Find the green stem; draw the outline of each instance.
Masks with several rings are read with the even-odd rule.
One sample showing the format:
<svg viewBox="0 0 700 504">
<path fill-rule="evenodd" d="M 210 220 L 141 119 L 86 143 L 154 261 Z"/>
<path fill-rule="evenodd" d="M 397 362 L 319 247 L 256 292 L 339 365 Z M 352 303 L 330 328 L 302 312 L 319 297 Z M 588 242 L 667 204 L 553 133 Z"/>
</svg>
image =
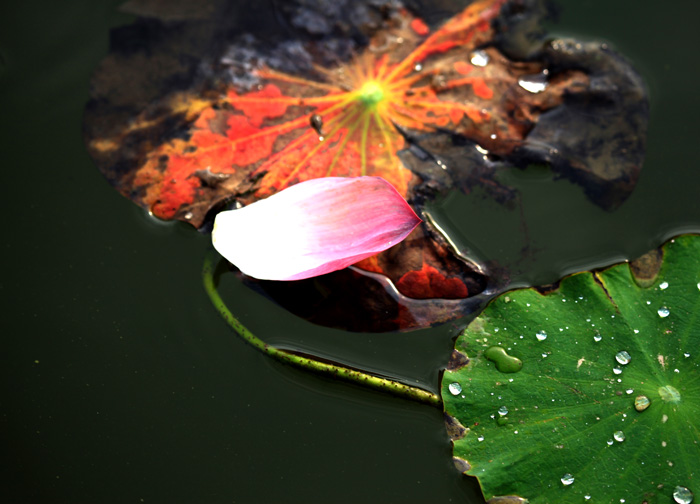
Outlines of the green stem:
<svg viewBox="0 0 700 504">
<path fill-rule="evenodd" d="M 365 372 L 337 364 L 333 364 L 317 360 L 309 356 L 303 356 L 271 346 L 258 338 L 253 334 L 233 315 L 224 302 L 218 292 L 215 271 L 215 252 L 210 252 L 205 259 L 202 273 L 204 286 L 207 293 L 214 306 L 233 330 L 247 342 L 260 351 L 282 362 L 314 372 L 351 382 L 402 397 L 438 407 L 442 404 L 439 396 L 429 391 L 392 380 L 372 375 Z"/>
</svg>

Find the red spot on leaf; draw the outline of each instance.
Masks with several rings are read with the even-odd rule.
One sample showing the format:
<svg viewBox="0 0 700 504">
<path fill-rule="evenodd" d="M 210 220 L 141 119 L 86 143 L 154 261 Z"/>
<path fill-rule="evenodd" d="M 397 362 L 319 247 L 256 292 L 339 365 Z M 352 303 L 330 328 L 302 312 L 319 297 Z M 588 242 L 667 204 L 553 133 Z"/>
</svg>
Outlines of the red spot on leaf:
<svg viewBox="0 0 700 504">
<path fill-rule="evenodd" d="M 411 271 L 403 275 L 396 284 L 399 291 L 406 296 L 417 299 L 429 299 L 433 298 L 454 299 L 466 298 L 468 295 L 467 287 L 462 280 L 456 277 L 447 277 L 441 273 L 436 268 L 424 263 L 420 271 Z"/>
<path fill-rule="evenodd" d="M 420 19 L 416 18 L 411 21 L 410 25 L 413 30 L 420 36 L 424 36 L 428 34 L 430 30 L 428 26 Z"/>
</svg>

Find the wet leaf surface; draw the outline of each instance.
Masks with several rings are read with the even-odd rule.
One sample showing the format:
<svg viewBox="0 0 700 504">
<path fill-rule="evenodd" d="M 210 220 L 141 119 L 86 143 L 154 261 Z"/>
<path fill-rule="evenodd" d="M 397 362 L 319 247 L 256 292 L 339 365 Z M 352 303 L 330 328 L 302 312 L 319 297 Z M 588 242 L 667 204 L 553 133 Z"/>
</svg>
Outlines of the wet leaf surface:
<svg viewBox="0 0 700 504">
<path fill-rule="evenodd" d="M 641 287 L 627 262 L 602 271 L 578 273 L 562 280 L 558 289 L 543 294 L 535 289 L 513 290 L 494 299 L 457 340 L 455 355 L 466 354 L 445 372 L 441 388 L 446 412 L 467 429 L 454 441 L 454 455 L 468 465 L 465 473 L 478 477 L 487 499 L 499 495 L 519 495 L 533 502 L 688 502 L 686 490 L 699 492 L 700 478 L 696 465 L 700 457 L 700 433 L 696 424 L 700 408 L 700 368 L 697 349 L 700 344 L 700 236 L 684 235 L 663 246 L 663 263 L 653 282 Z M 506 366 L 514 359 L 522 360 L 522 368 Z"/>
<path fill-rule="evenodd" d="M 323 176 L 379 175 L 392 183 L 420 214 L 426 202 L 456 187 L 468 193 L 481 186 L 504 205 L 515 206 L 519 191 L 497 181 L 495 168 L 516 169 L 534 163 L 549 164 L 553 173 L 581 185 L 593 203 L 610 210 L 622 203 L 634 188 L 643 157 L 648 104 L 643 84 L 631 67 L 607 46 L 559 40 L 545 42 L 538 22 L 546 13 L 538 1 L 479 0 L 446 20 L 429 24 L 399 3 L 291 1 L 282 7 L 259 4 L 245 9 L 233 2 L 211 0 L 194 16 L 183 5 L 141 0 L 127 3 L 128 10 L 143 15 L 134 25 L 115 30 L 112 39 L 113 50 L 96 73 L 85 119 L 87 147 L 108 180 L 123 194 L 162 219 L 179 219 L 205 231 L 218 210 L 249 204 L 297 182 Z M 454 253 L 438 230 L 427 222 L 399 247 L 356 265 L 365 272 L 363 281 L 330 296 L 350 298 L 345 304 L 383 307 L 362 317 L 366 324 L 356 330 L 401 329 L 428 325 L 459 317 L 475 303 L 455 303 L 507 284 L 507 271 L 497 279 L 486 276 L 482 267 Z M 383 276 L 388 302 L 358 300 L 372 274 Z M 256 16 L 269 22 L 256 34 L 245 33 L 246 20 Z M 347 326 L 327 313 L 317 316 L 332 325 Z M 286 295 L 278 301 L 292 306 L 297 300 Z M 288 292 L 288 287 L 269 286 L 270 292 Z M 387 325 L 386 308 L 397 315 Z M 408 305 L 423 306 L 416 315 Z"/>
</svg>

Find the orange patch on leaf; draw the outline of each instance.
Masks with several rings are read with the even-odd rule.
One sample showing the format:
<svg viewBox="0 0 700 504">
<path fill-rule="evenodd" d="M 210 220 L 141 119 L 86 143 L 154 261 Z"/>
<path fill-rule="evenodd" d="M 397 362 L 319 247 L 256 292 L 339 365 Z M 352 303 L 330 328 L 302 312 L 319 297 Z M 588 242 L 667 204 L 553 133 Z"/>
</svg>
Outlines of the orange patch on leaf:
<svg viewBox="0 0 700 504">
<path fill-rule="evenodd" d="M 453 66 L 456 72 L 460 74 L 465 75 L 469 73 L 472 70 L 473 66 L 463 61 L 456 61 Z"/>
<path fill-rule="evenodd" d="M 377 255 L 364 259 L 353 266 L 355 266 L 369 272 L 384 274 L 383 270 L 379 263 Z"/>
<path fill-rule="evenodd" d="M 160 184 L 149 185 L 144 201 L 150 204 L 151 212 L 160 218 L 167 219 L 173 218 L 182 205 L 192 203 L 195 197 L 196 189 L 201 186 L 200 179 L 191 175 L 192 171 L 190 160 L 180 156 L 171 156 L 166 171 L 159 175 L 162 180 Z M 154 177 L 154 173 L 140 175 L 145 178 Z M 146 180 L 137 181 L 137 185 L 145 185 Z"/>
<path fill-rule="evenodd" d="M 488 87 L 483 78 L 475 78 L 472 83 L 472 87 L 476 96 L 485 99 L 491 99 L 494 94 L 491 88 Z"/>
<path fill-rule="evenodd" d="M 255 135 L 262 130 L 254 125 L 246 117 L 239 115 L 231 115 L 227 121 L 228 129 L 227 134 L 228 138 L 233 141 L 231 145 L 234 155 L 233 162 L 239 166 L 246 166 L 257 162 L 270 156 L 276 136 L 270 135 Z"/>
<path fill-rule="evenodd" d="M 468 295 L 467 286 L 458 277 L 447 277 L 440 273 L 436 268 L 424 263 L 420 271 L 411 271 L 403 275 L 395 285 L 401 293 L 409 297 L 417 299 L 429 299 L 433 298 L 454 299 L 466 298 Z"/>
<path fill-rule="evenodd" d="M 233 90 L 229 91 L 229 102 L 246 116 L 253 125 L 260 126 L 264 119 L 280 117 L 287 111 L 288 103 L 274 99 L 283 97 L 283 94 L 277 85 L 271 84 L 266 84 L 260 91 L 252 92 L 241 95 L 236 94 Z"/>
</svg>

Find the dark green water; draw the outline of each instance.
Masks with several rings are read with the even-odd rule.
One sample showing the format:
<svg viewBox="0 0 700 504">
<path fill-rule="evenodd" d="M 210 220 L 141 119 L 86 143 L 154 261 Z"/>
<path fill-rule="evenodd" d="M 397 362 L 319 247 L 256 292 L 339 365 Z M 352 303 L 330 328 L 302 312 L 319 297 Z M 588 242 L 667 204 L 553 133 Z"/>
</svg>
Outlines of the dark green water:
<svg viewBox="0 0 700 504">
<path fill-rule="evenodd" d="M 390 502 L 415 503 L 478 502 L 478 488 L 452 470 L 450 446 L 438 410 L 294 371 L 267 359 L 234 337 L 210 305 L 200 283 L 200 264 L 209 240 L 181 225 L 155 223 L 109 187 L 84 151 L 80 125 L 90 75 L 107 50 L 109 28 L 129 21 L 114 9 L 120 2 L 73 0 L 63 2 L 26 2 L 0 6 L 0 141 L 4 176 L 3 319 L 1 362 L 0 433 L 3 445 L 0 501 L 45 503 L 225 503 Z M 563 11 L 554 33 L 607 40 L 633 60 L 650 87 L 652 105 L 647 158 L 637 190 L 621 209 L 609 214 L 591 207 L 576 188 L 563 181 L 552 183 L 533 174 L 520 175 L 527 188 L 524 209 L 532 239 L 540 248 L 523 270 L 521 281 L 547 281 L 564 271 L 638 255 L 679 231 L 700 230 L 700 176 L 696 159 L 700 97 L 698 93 L 700 32 L 695 26 L 699 8 L 687 1 L 663 8 L 657 1 L 560 1 Z M 446 362 L 455 328 L 449 326 L 402 335 L 357 335 L 308 325 L 226 278 L 222 290 L 247 325 L 267 341 L 317 352 L 437 388 L 439 368 Z M 511 261 L 522 240 L 518 217 L 483 200 L 454 195 L 438 210 L 465 242 L 488 255 Z"/>
</svg>

